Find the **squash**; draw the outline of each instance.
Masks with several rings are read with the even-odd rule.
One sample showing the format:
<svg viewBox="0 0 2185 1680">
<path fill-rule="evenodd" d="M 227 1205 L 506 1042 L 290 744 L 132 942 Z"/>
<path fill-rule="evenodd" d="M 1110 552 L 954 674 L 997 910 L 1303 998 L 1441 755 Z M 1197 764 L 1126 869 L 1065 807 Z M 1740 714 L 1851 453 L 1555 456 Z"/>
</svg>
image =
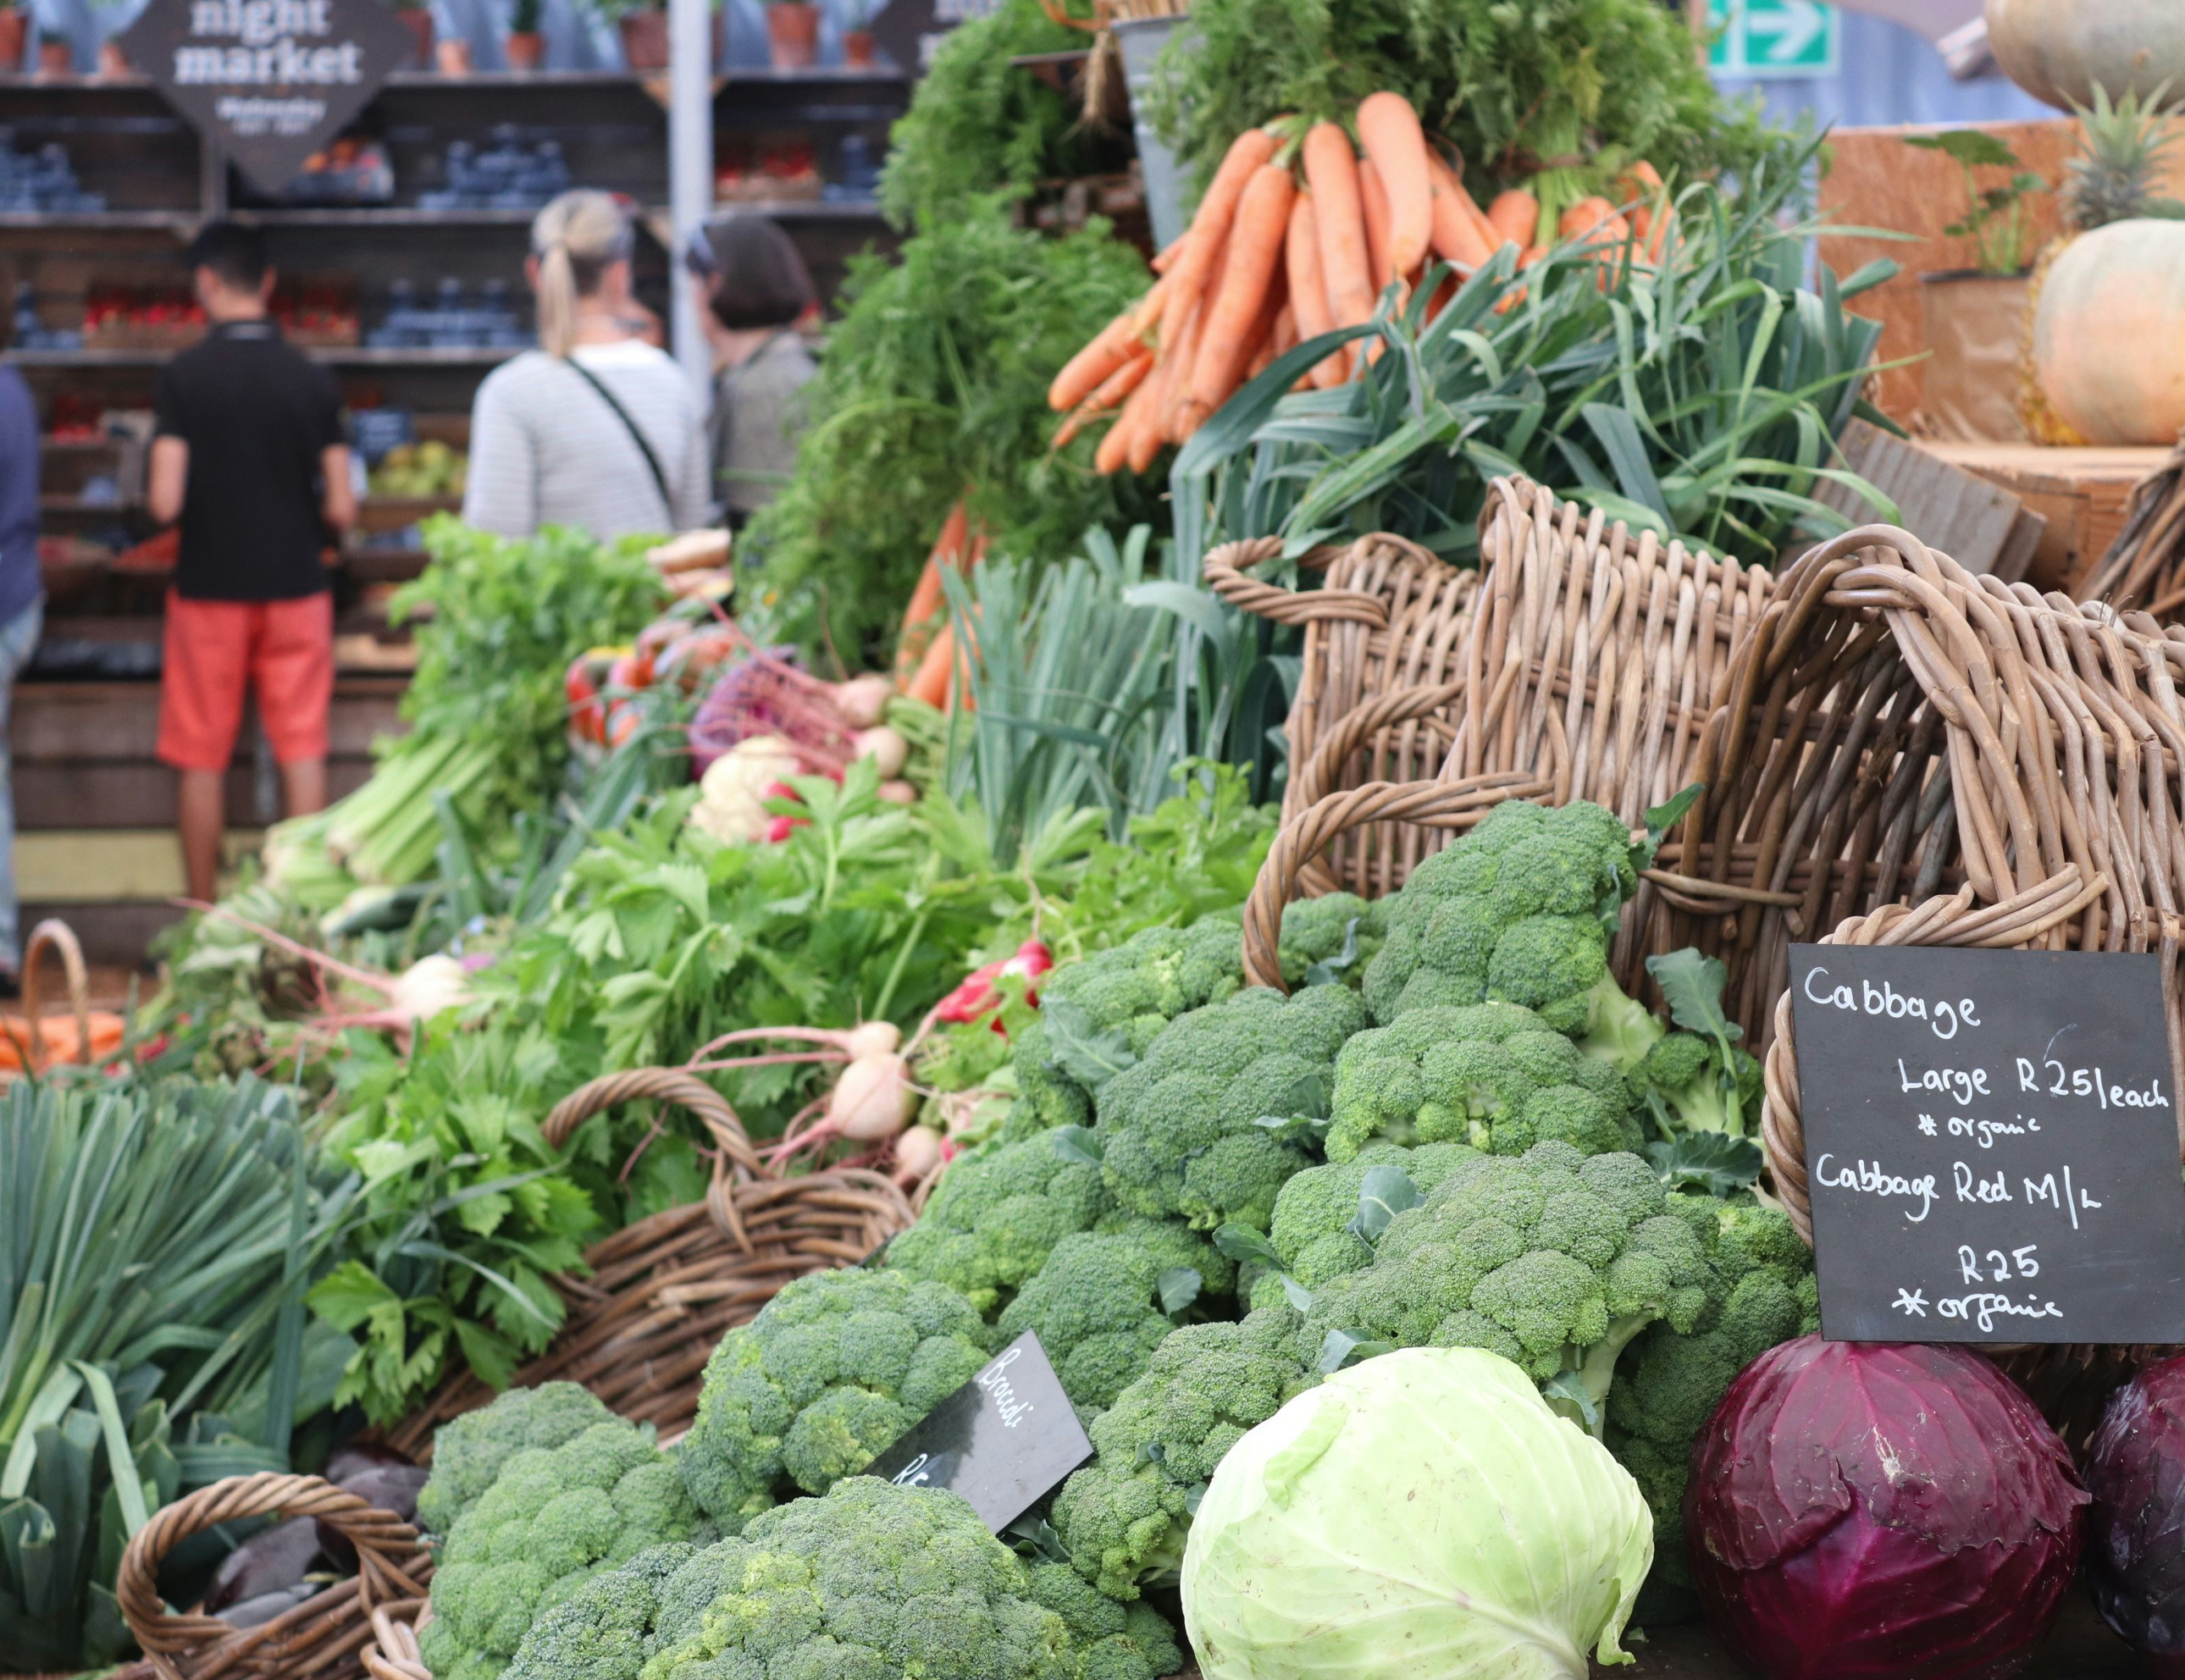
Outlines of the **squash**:
<svg viewBox="0 0 2185 1680">
<path fill-rule="evenodd" d="M 2077 237 L 2056 257 L 2041 288 L 2033 327 L 2033 360 L 2040 383 L 2055 412 L 2093 444 L 2165 446 L 2175 444 L 2185 425 L 2185 223 L 2152 219 L 2120 220 Z"/>
<path fill-rule="evenodd" d="M 2174 0 L 1986 0 L 1985 10 L 1989 42 L 1998 62 L 2009 77 L 2036 98 L 2058 109 L 2092 106 L 2095 86 L 2102 87 L 2113 100 L 2135 90 L 2143 100 L 2167 84 L 2173 93 L 2185 85 L 2185 6 Z"/>
</svg>

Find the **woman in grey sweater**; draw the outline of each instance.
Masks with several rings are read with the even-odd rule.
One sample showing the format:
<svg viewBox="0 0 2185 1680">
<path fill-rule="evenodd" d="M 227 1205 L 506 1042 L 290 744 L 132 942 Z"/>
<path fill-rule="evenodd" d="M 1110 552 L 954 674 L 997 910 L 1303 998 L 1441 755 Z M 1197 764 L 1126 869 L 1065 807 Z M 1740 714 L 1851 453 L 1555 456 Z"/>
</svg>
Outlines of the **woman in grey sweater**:
<svg viewBox="0 0 2185 1680">
<path fill-rule="evenodd" d="M 817 306 L 812 282 L 796 248 L 780 228 L 763 215 L 745 213 L 718 219 L 698 230 L 687 246 L 686 259 L 707 325 L 716 371 L 711 453 L 719 499 L 734 528 L 772 500 L 791 472 L 806 416 L 806 387 L 818 371 L 796 325 Z"/>
<path fill-rule="evenodd" d="M 483 530 L 522 538 L 547 525 L 576 526 L 604 539 L 632 533 L 671 533 L 705 524 L 712 499 L 707 436 L 695 393 L 675 361 L 631 331 L 631 223 L 617 198 L 601 191 L 576 191 L 556 198 L 534 220 L 527 273 L 537 297 L 539 349 L 515 357 L 483 382 L 474 403 L 464 518 Z"/>
</svg>

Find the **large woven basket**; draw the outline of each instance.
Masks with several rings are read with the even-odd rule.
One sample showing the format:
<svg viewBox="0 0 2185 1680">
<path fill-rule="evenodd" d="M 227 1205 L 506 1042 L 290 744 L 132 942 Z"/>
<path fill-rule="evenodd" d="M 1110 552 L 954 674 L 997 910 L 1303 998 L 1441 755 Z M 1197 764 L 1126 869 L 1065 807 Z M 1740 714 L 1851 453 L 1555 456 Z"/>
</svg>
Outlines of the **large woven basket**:
<svg viewBox="0 0 2185 1680">
<path fill-rule="evenodd" d="M 786 1177 L 767 1169 L 727 1102 L 700 1077 L 677 1069 L 640 1069 L 600 1077 L 562 1100 L 543 1123 L 542 1133 L 556 1149 L 590 1116 L 624 1102 L 651 1099 L 678 1103 L 696 1115 L 714 1141 L 713 1176 L 705 1201 L 657 1214 L 603 1240 L 586 1253 L 589 1275 L 555 1280 L 568 1314 L 549 1351 L 516 1373 L 517 1387 L 564 1379 L 583 1384 L 618 1414 L 673 1435 L 694 1418 L 703 1365 L 726 1331 L 750 1320 L 786 1281 L 812 1271 L 857 1264 L 914 1218 L 904 1193 L 884 1175 L 848 1168 Z M 494 1391 L 468 1375 L 450 1381 L 428 1406 L 389 1435 L 389 1443 L 422 1462 L 428 1459 L 433 1432 L 450 1419 L 490 1402 Z"/>
<path fill-rule="evenodd" d="M 124 1616 L 146 1656 L 121 1672 L 133 1677 L 148 1672 L 166 1680 L 215 1680 L 215 1677 L 262 1677 L 262 1680 L 351 1680 L 365 1672 L 363 1649 L 374 1640 L 373 1616 L 415 1616 L 425 1603 L 432 1569 L 411 1525 L 317 1477 L 264 1472 L 214 1483 L 160 1509 L 130 1542 L 121 1561 L 116 1592 Z M 155 1579 L 161 1560 L 180 1543 L 217 1524 L 271 1516 L 316 1518 L 347 1538 L 357 1550 L 358 1571 L 260 1627 L 239 1631 L 213 1616 L 170 1613 L 159 1594 Z"/>
<path fill-rule="evenodd" d="M 852 1168 L 782 1177 L 765 1168 L 726 1100 L 696 1075 L 679 1069 L 643 1069 L 600 1077 L 557 1104 L 540 1129 L 557 1149 L 587 1118 L 627 1102 L 653 1099 L 679 1103 L 701 1119 L 715 1142 L 712 1180 L 705 1202 L 658 1214 L 604 1240 L 587 1253 L 590 1276 L 556 1280 L 569 1315 L 547 1353 L 515 1374 L 517 1387 L 559 1380 L 582 1383 L 623 1417 L 657 1426 L 662 1440 L 673 1441 L 695 1418 L 704 1365 L 723 1335 L 754 1317 L 785 1284 L 808 1273 L 858 1264 L 914 1219 L 908 1199 L 886 1175 Z M 432 1680 L 419 1655 L 417 1631 L 430 1617 L 429 1604 L 411 1603 L 379 1612 L 363 1663 L 375 1680 Z M 390 1437 L 390 1443 L 427 1462 L 436 1428 L 450 1419 L 490 1402 L 494 1391 L 467 1376 L 454 1381 Z"/>
<path fill-rule="evenodd" d="M 1243 570 L 1279 553 L 1278 539 L 1223 545 L 1204 562 L 1209 583 L 1236 606 L 1305 630 L 1303 666 L 1288 726 L 1292 773 L 1282 812 L 1287 821 L 1335 790 L 1489 772 L 1539 762 L 1540 736 L 1560 726 L 1576 749 L 1570 771 L 1581 792 L 1635 821 L 1666 795 L 1730 659 L 1769 597 L 1771 574 L 1640 533 L 1527 480 L 1495 480 L 1480 517 L 1480 570 L 1453 568 L 1401 539 L 1379 534 L 1301 561 L 1326 567 L 1326 588 L 1294 593 L 1243 576 Z M 1358 834 L 1339 851 L 1332 867 L 1344 885 L 1365 893 L 1393 890 L 1431 846 L 1394 829 Z M 1458 744 L 1473 690 L 1488 696 L 1476 729 Z"/>
<path fill-rule="evenodd" d="M 1456 638 L 1428 682 L 1363 695 L 1340 717 L 1321 712 L 1309 732 L 1292 725 L 1293 768 L 1284 826 L 1245 912 L 1245 963 L 1255 983 L 1277 984 L 1280 910 L 1291 896 L 1347 890 L 1377 897 L 1399 889 L 1413 868 L 1501 797 L 1596 801 L 1634 825 L 1690 781 L 1709 721 L 1730 698 L 1732 673 L 1774 590 L 1770 572 L 1658 542 L 1523 480 L 1498 480 L 1482 517 L 1483 581 L 1471 610 L 1448 627 Z M 1749 907 L 1781 911 L 1792 897 L 1754 884 L 1749 869 L 1716 881 L 1690 870 L 1674 840 L 1643 881 L 1612 956 L 1620 982 L 1638 996 L 1647 985 L 1646 952 L 1696 940 L 1693 924 L 1724 925 Z"/>
<path fill-rule="evenodd" d="M 1892 904 L 1844 922 L 1819 942 L 1846 945 L 2004 949 L 2054 948 L 2057 935 L 2075 946 L 2087 910 L 2106 895 L 2110 885 L 2104 874 L 2087 875 L 2075 862 L 2051 879 L 1994 904 L 1976 905 L 1970 884 L 1951 896 L 1932 897 L 1915 907 Z M 2110 1393 L 2148 1360 L 2176 1352 L 2176 1348 L 2137 1344 L 1985 1344 L 1981 1348 L 2023 1386 L 2076 1450 L 2084 1450 Z M 1762 1138 L 1769 1180 L 1779 1200 L 1807 1242 L 1812 1243 L 1810 1192 L 1790 992 L 1786 990 L 1776 1005 L 1776 1030 L 1766 1059 Z"/>
</svg>

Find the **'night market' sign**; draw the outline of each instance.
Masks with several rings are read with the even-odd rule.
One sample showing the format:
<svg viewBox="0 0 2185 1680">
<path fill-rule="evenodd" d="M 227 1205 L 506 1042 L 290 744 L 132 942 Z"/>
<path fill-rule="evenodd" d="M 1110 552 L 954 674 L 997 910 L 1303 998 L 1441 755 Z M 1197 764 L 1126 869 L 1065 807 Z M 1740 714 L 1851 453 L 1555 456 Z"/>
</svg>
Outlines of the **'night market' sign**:
<svg viewBox="0 0 2185 1680">
<path fill-rule="evenodd" d="M 415 48 L 411 36 L 381 0 L 155 0 L 117 42 L 128 63 L 152 80 L 172 104 L 260 187 L 277 192 L 288 182 L 311 153 L 322 148 L 356 117 L 391 71 L 406 63 Z"/>
</svg>

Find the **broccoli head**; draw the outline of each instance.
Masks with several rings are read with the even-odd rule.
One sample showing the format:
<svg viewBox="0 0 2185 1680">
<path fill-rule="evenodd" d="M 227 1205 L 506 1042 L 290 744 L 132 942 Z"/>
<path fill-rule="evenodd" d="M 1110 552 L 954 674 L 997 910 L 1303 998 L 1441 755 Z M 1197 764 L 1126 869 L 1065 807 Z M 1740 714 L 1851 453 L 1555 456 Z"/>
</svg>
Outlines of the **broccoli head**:
<svg viewBox="0 0 2185 1680">
<path fill-rule="evenodd" d="M 542 1612 L 562 1602 L 594 1576 L 664 1544 L 690 1540 L 703 1532 L 701 1519 L 671 1459 L 655 1445 L 651 1432 L 612 1417 L 555 1448 L 527 1448 L 509 1455 L 493 1483 L 455 1521 L 439 1548 L 432 1591 L 433 1618 L 421 1636 L 426 1662 L 442 1680 L 493 1680 L 507 1665 Z"/>
<path fill-rule="evenodd" d="M 1403 1172 L 1411 1196 L 1422 1197 L 1433 1189 L 1461 1162 L 1476 1158 L 1477 1152 L 1466 1144 L 1446 1143 L 1407 1147 L 1382 1139 L 1365 1144 L 1351 1160 L 1310 1168 L 1288 1180 L 1278 1197 L 1268 1237 L 1282 1274 L 1308 1291 L 1371 1263 L 1375 1251 L 1362 1232 L 1367 1175 L 1377 1167 Z M 1279 1278 L 1270 1270 L 1252 1281 L 1249 1292 L 1255 1306 L 1277 1306 L 1288 1297 Z"/>
<path fill-rule="evenodd" d="M 1063 1147 L 1056 1133 L 1044 1133 L 951 1165 L 916 1224 L 889 1244 L 886 1263 L 888 1270 L 947 1285 L 990 1318 L 1043 1265 L 1057 1243 L 1071 1234 L 1088 1230 L 1115 1208 L 1098 1163 Z"/>
<path fill-rule="evenodd" d="M 1353 1347 L 1477 1346 L 1511 1359 L 1539 1382 L 1550 1401 L 1599 1436 L 1618 1355 L 1640 1333 L 1659 1320 L 1690 1331 L 1708 1304 L 1712 1273 L 1706 1250 L 1689 1220 L 1671 1214 L 1661 1181 L 1646 1162 L 1623 1152 L 1586 1158 L 1568 1145 L 1549 1142 L 1514 1158 L 1487 1157 L 1459 1164 L 1418 1207 L 1394 1215 L 1382 1236 L 1371 1266 L 1336 1278 L 1313 1296 L 1297 1346 L 1327 1369 Z"/>
<path fill-rule="evenodd" d="M 1284 907 L 1277 952 L 1284 982 L 1292 988 L 1316 983 L 1339 983 L 1355 986 L 1361 981 L 1366 968 L 1384 937 L 1382 907 L 1345 891 L 1294 901 Z"/>
<path fill-rule="evenodd" d="M 1496 1155 L 1519 1155 L 1544 1141 L 1567 1143 L 1584 1154 L 1637 1150 L 1642 1141 L 1625 1084 L 1610 1064 L 1583 1054 L 1569 1038 L 1550 1030 L 1541 1017 L 1512 1003 L 1491 1002 L 1460 1007 L 1431 1007 L 1407 1010 L 1389 1025 L 1359 1033 L 1344 1046 L 1338 1058 L 1326 1150 L 1331 1161 L 1347 1162 L 1370 1139 L 1383 1136 L 1401 1143 L 1465 1142 Z"/>
<path fill-rule="evenodd" d="M 1079 1654 L 1078 1680 L 1154 1680 L 1181 1671 L 1186 1660 L 1173 1628 L 1157 1610 L 1142 1601 L 1126 1604 L 1105 1596 L 1065 1563 L 1032 1562 L 1028 1570 L 1031 1597 L 1064 1618 Z"/>
<path fill-rule="evenodd" d="M 1692 1444 L 1739 1372 L 1770 1348 L 1819 1329 L 1818 1299 L 1811 1255 L 1785 1214 L 1746 1195 L 1726 1200 L 1702 1195 L 1671 1195 L 1669 1211 L 1692 1231 L 1707 1257 L 1707 1303 L 1689 1326 L 1657 1323 L 1633 1344 L 1608 1398 L 1607 1443 L 1637 1480 L 1655 1517 L 1657 1543 L 1653 1582 L 1658 1593 L 1688 1594 L 1691 1584 L 1680 1512 Z"/>
<path fill-rule="evenodd" d="M 696 1552 L 645 1554 L 612 1577 L 597 1577 L 538 1623 L 510 1670 L 516 1680 L 1153 1680 L 1175 1651 L 1142 1619 L 1102 1617 L 1094 1644 L 1083 1649 L 1072 1638 L 1070 1611 L 1087 1608 L 1039 1591 L 1032 1571 L 992 1536 L 968 1504 L 951 1493 L 904 1488 L 862 1476 L 841 1481 L 825 1498 L 798 1499 L 755 1517 L 741 1535 Z"/>
<path fill-rule="evenodd" d="M 1491 811 L 1472 832 L 1413 868 L 1402 891 L 1383 902 L 1387 938 L 1364 975 L 1364 996 L 1383 1026 L 1417 1007 L 1506 1002 L 1535 1010 L 1554 1031 L 1579 1038 L 1638 1008 L 1609 975 L 1606 953 L 1622 905 L 1636 889 L 1629 831 L 1610 812 L 1583 801 L 1553 809 L 1508 800 Z"/>
<path fill-rule="evenodd" d="M 506 1672 L 506 1680 L 636 1680 L 648 1656 L 659 1611 L 662 1587 L 700 1549 L 687 1543 L 662 1545 L 641 1553 L 620 1567 L 596 1572 L 540 1616 L 523 1638 Z"/>
<path fill-rule="evenodd" d="M 612 1420 L 615 1415 L 593 1393 L 573 1382 L 562 1381 L 505 1392 L 487 1406 L 458 1417 L 436 1431 L 432 1471 L 416 1501 L 418 1526 L 428 1533 L 445 1536 L 462 1513 L 491 1487 L 510 1457 L 525 1449 L 559 1448 L 598 1424 Z"/>
<path fill-rule="evenodd" d="M 852 1269 L 813 1274 L 786 1284 L 752 1322 L 728 1332 L 707 1363 L 696 1420 L 679 1454 L 685 1479 L 696 1501 L 727 1533 L 799 1491 L 818 1494 L 855 1473 L 983 1366 L 991 1352 L 992 1333 L 974 1306 L 943 1285 L 889 1271 Z"/>
<path fill-rule="evenodd" d="M 1243 985 L 1241 931 L 1235 923 L 1207 918 L 1188 929 L 1160 927 L 1144 929 L 1120 946 L 1054 968 L 1041 980 L 1042 1017 L 1018 1035 L 1012 1057 L 1020 1096 L 1003 1136 L 1011 1141 L 1058 1125 L 1090 1124 L 1098 1081 L 1088 1077 L 1087 1068 L 1058 1047 L 1048 1016 L 1057 999 L 1074 1029 L 1112 1040 L 1126 1058 L 1141 1054 L 1172 1018 L 1235 993 Z"/>
<path fill-rule="evenodd" d="M 1263 1310 L 1242 1320 L 1187 1326 L 1171 1333 L 1156 1349 L 1147 1369 L 1090 1427 L 1096 1459 L 1070 1477 L 1054 1499 L 1051 1519 L 1074 1569 L 1112 1599 L 1136 1599 L 1143 1583 L 1169 1576 L 1180 1566 L 1191 1510 L 1221 1458 L 1247 1431 L 1271 1417 L 1284 1402 L 1320 1380 L 1297 1356 L 1294 1315 Z"/>
<path fill-rule="evenodd" d="M 1743 1035 L 1741 1026 L 1730 1019 L 1720 1003 L 1728 973 L 1722 961 L 1689 948 L 1647 958 L 1647 968 L 1664 991 L 1679 1031 L 1657 1035 L 1641 1058 L 1625 1069 L 1634 1097 L 1643 1106 L 1665 1141 L 1696 1131 L 1742 1136 L 1757 1129 L 1764 1085 L 1761 1063 L 1734 1042 Z"/>
<path fill-rule="evenodd" d="M 1065 1392 L 1084 1417 L 1104 1409 L 1143 1370 L 1154 1351 L 1175 1327 L 1174 1316 L 1201 1303 L 1201 1297 L 1227 1296 L 1235 1287 L 1235 1269 L 1205 1236 L 1177 1222 L 1126 1216 L 1059 1241 L 1048 1261 L 1000 1314 L 998 1341 L 1004 1343 L 1029 1330 L 1036 1332 Z"/>
<path fill-rule="evenodd" d="M 1180 1017 L 1160 1034 L 1137 1063 L 1110 1079 L 1099 1091 L 1098 1129 L 1107 1185 L 1124 1208 L 1153 1217 L 1180 1217 L 1204 1230 L 1233 1222 L 1264 1231 L 1282 1183 L 1311 1160 L 1306 1151 L 1312 1124 L 1326 1116 L 1335 1052 L 1369 1020 L 1359 999 L 1344 986 L 1311 986 L 1290 996 L 1258 987 Z"/>
</svg>

